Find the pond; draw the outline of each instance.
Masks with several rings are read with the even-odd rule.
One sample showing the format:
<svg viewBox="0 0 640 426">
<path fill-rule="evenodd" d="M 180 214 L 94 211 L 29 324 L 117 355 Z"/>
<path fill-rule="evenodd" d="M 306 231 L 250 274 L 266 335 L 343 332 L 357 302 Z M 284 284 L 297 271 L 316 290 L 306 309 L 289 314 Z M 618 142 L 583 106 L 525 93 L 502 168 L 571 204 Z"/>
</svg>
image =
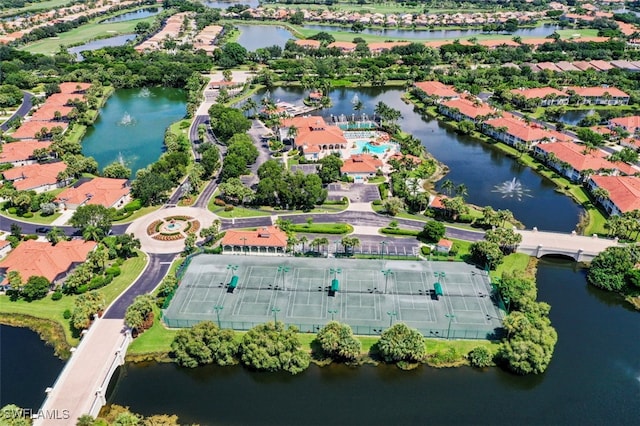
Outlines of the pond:
<svg viewBox="0 0 640 426">
<path fill-rule="evenodd" d="M 45 345 L 36 333 L 28 329 L 0 325 L 0 407 L 12 403 L 24 408 L 38 409 L 44 400 L 46 388 L 52 386 L 64 365 L 63 361 L 55 356 L 52 347 Z"/>
<path fill-rule="evenodd" d="M 263 48 L 275 45 L 277 45 L 283 48 L 288 40 L 295 38 L 291 32 L 282 27 L 274 25 L 235 25 L 241 32 L 237 42 L 247 49 L 249 51 L 254 51 L 259 48 Z"/>
<path fill-rule="evenodd" d="M 331 120 L 331 115 L 344 114 L 350 116 L 354 113 L 352 101 L 356 94 L 365 106 L 363 112 L 371 116 L 376 104 L 381 101 L 401 111 L 403 117 L 399 122 L 401 129 L 420 139 L 427 150 L 437 159 L 449 167 L 450 171 L 446 177 L 456 185 L 464 183 L 468 190 L 468 202 L 481 206 L 490 205 L 497 209 L 508 209 L 529 228 L 536 227 L 541 230 L 571 232 L 578 221 L 581 208 L 569 198 L 556 192 L 553 184 L 527 167 L 521 165 L 498 150 L 476 139 L 459 134 L 437 120 L 425 117 L 414 111 L 413 106 L 402 101 L 400 97 L 405 91 L 398 88 L 349 88 L 333 90 L 330 94 L 333 107 L 316 112 Z M 301 88 L 278 88 L 268 95 L 273 99 L 299 104 L 306 94 Z M 522 184 L 525 191 L 521 194 L 500 192 L 499 186 L 515 178 Z M 254 100 L 259 104 L 265 93 L 254 95 Z"/>
<path fill-rule="evenodd" d="M 259 6 L 260 2 L 259 0 L 229 0 L 209 1 L 205 0 L 201 2 L 208 7 L 213 8 L 222 9 L 226 9 L 231 6 L 236 5 L 247 5 L 252 8 L 255 8 Z"/>
<path fill-rule="evenodd" d="M 101 171 L 107 165 L 115 161 L 123 161 L 132 171 L 132 176 L 135 176 L 136 171 L 156 161 L 162 153 L 165 129 L 171 124 L 184 117 L 186 110 L 186 99 L 183 90 L 166 88 L 152 88 L 150 89 L 119 89 L 107 100 L 106 105 L 102 108 L 94 126 L 90 127 L 82 141 L 83 155 L 95 157 Z"/>
<path fill-rule="evenodd" d="M 253 373 L 240 367 L 207 367 L 184 369 L 172 364 L 145 363 L 125 365 L 111 391 L 108 402 L 128 406 L 134 411 L 147 415 L 159 413 L 176 413 L 182 423 L 238 425 L 371 425 L 441 424 L 506 425 L 636 424 L 640 411 L 637 399 L 640 394 L 640 330 L 637 326 L 638 314 L 619 298 L 587 286 L 584 271 L 576 268 L 573 262 L 561 260 L 541 260 L 538 270 L 539 299 L 552 304 L 551 320 L 560 335 L 552 363 L 544 375 L 519 377 L 494 368 L 483 371 L 467 368 L 437 369 L 425 367 L 407 372 L 388 366 L 350 368 L 338 365 L 321 368 L 313 366 L 298 376 L 276 373 Z"/>
<path fill-rule="evenodd" d="M 107 19 L 100 22 L 101 23 L 110 23 L 121 22 L 145 18 L 159 14 L 164 9 L 156 7 L 151 8 L 147 8 L 141 9 L 134 11 L 121 14 Z"/>
<path fill-rule="evenodd" d="M 100 49 L 106 47 L 114 47 L 121 46 L 125 45 L 128 41 L 136 39 L 136 34 L 123 34 L 117 36 L 106 38 L 96 40 L 88 42 L 82 45 L 77 46 L 68 48 L 67 51 L 71 54 L 75 54 L 78 60 L 84 60 L 80 52 L 87 51 L 91 51 Z"/>
<path fill-rule="evenodd" d="M 421 40 L 436 39 L 454 39 L 466 37 L 472 37 L 484 34 L 488 34 L 479 29 L 457 30 L 426 30 L 398 29 L 379 29 L 365 28 L 360 34 L 384 36 L 403 39 L 417 39 Z M 554 33 L 557 30 L 561 28 L 557 25 L 553 25 L 549 24 L 532 28 L 521 28 L 509 35 L 513 37 L 534 37 L 543 38 Z M 351 27 L 343 27 L 330 25 L 314 24 L 304 25 L 305 29 L 309 29 L 328 32 L 343 31 L 349 31 Z M 358 33 L 354 33 L 354 38 L 358 36 Z"/>
<path fill-rule="evenodd" d="M 591 109 L 592 110 L 573 110 L 565 112 L 560 118 L 560 121 L 566 124 L 573 125 L 577 125 L 584 118 L 588 116 L 593 115 L 595 111 Z"/>
</svg>

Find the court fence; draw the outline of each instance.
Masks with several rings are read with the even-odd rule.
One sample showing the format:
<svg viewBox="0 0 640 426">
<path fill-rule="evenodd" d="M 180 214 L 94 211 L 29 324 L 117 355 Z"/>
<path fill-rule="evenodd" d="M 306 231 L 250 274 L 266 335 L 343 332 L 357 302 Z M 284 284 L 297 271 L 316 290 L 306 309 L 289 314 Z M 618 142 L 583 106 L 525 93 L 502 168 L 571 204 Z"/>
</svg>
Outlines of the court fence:
<svg viewBox="0 0 640 426">
<path fill-rule="evenodd" d="M 500 340 L 503 336 L 503 329 L 496 329 L 488 334 L 487 330 L 476 329 L 436 328 L 432 329 L 416 328 L 424 337 L 432 338 L 453 339 L 480 340 Z M 168 328 L 190 328 L 204 320 L 195 319 L 181 319 L 167 318 L 163 309 L 163 321 Z M 261 322 L 237 321 L 220 321 L 219 326 L 223 329 L 231 329 L 239 331 L 246 331 L 258 325 L 264 324 Z M 370 336 L 378 336 L 388 327 L 359 325 L 350 325 L 355 335 Z M 327 324 L 311 324 L 292 322 L 284 322 L 285 325 L 297 327 L 300 333 L 316 333 Z M 214 318 L 213 323 L 218 323 Z"/>
</svg>

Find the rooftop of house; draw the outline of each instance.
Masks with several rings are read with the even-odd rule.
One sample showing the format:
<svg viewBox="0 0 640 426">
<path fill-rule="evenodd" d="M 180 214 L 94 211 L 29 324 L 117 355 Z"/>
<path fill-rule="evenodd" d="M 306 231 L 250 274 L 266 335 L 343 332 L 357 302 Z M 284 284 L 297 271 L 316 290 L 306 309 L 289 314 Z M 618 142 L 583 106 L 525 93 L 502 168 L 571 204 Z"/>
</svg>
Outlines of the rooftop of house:
<svg viewBox="0 0 640 426">
<path fill-rule="evenodd" d="M 44 148 L 48 148 L 51 144 L 51 142 L 42 142 L 34 140 L 26 140 L 18 142 L 6 143 L 1 145 L 0 160 L 0 164 L 27 160 L 31 158 L 35 149 Z"/>
<path fill-rule="evenodd" d="M 13 181 L 13 186 L 18 190 L 26 190 L 35 189 L 45 185 L 56 184 L 58 174 L 67 168 L 66 163 L 60 162 L 45 164 L 33 164 L 9 169 L 3 172 L 3 176 L 7 180 Z"/>
<path fill-rule="evenodd" d="M 593 87 L 585 87 L 572 86 L 564 88 L 567 92 L 572 91 L 578 95 L 584 97 L 601 97 L 606 96 L 606 93 L 612 97 L 629 97 L 629 95 L 621 90 L 615 87 L 603 87 L 599 86 Z"/>
<path fill-rule="evenodd" d="M 237 246 L 272 247 L 281 247 L 283 248 L 287 246 L 287 237 L 286 233 L 275 226 L 267 226 L 254 231 L 234 230 L 227 230 L 222 240 L 221 244 L 224 246 Z"/>
<path fill-rule="evenodd" d="M 31 119 L 33 121 L 54 121 L 56 118 L 56 112 L 60 112 L 60 118 L 66 117 L 74 108 L 70 106 L 60 105 L 51 104 L 46 102 L 42 105 L 32 114 Z"/>
<path fill-rule="evenodd" d="M 443 102 L 442 105 L 452 109 L 457 109 L 463 115 L 475 119 L 479 117 L 488 116 L 496 113 L 496 110 L 487 104 L 479 100 L 474 101 L 467 99 L 454 99 Z"/>
<path fill-rule="evenodd" d="M 620 126 L 635 132 L 635 129 L 640 128 L 640 116 L 629 116 L 627 117 L 619 117 L 610 119 L 609 122 L 613 127 Z"/>
<path fill-rule="evenodd" d="M 59 84 L 60 89 L 62 93 L 66 93 L 70 94 L 75 93 L 83 93 L 87 91 L 91 87 L 91 83 L 71 82 L 65 82 Z"/>
<path fill-rule="evenodd" d="M 599 188 L 605 189 L 608 193 L 608 198 L 623 212 L 633 211 L 640 208 L 640 178 L 633 176 L 592 176 L 591 179 Z"/>
<path fill-rule="evenodd" d="M 557 89 L 549 87 L 542 87 L 540 88 L 518 89 L 511 90 L 511 94 L 522 96 L 526 99 L 533 99 L 537 98 L 539 99 L 543 99 L 548 96 L 556 95 L 558 97 L 568 97 L 567 94 Z"/>
<path fill-rule="evenodd" d="M 73 264 L 83 262 L 86 258 L 87 254 L 95 248 L 97 243 L 90 241 L 86 241 L 77 239 L 69 241 L 61 241 L 54 245 L 48 242 L 43 242 L 32 240 L 28 240 L 21 243 L 6 256 L 0 263 L 0 268 L 8 272 L 15 270 L 20 272 L 21 277 L 24 283 L 30 276 L 43 276 L 52 282 L 55 278 L 69 270 Z M 5 273 L 5 279 L 3 283 L 7 282 Z"/>
<path fill-rule="evenodd" d="M 485 121 L 485 124 L 494 127 L 495 129 L 506 128 L 506 133 L 526 142 L 535 142 L 544 140 L 545 138 L 551 140 L 554 136 L 545 129 L 534 125 L 527 125 L 526 122 L 522 121 L 507 113 L 503 113 L 502 117 L 492 119 Z"/>
<path fill-rule="evenodd" d="M 37 134 L 43 130 L 41 129 L 46 129 L 46 131 L 49 131 L 55 127 L 59 127 L 64 130 L 69 127 L 67 122 L 43 121 L 30 120 L 25 122 L 17 129 L 11 134 L 12 137 L 18 139 L 36 139 Z"/>
<path fill-rule="evenodd" d="M 446 98 L 458 97 L 459 95 L 453 88 L 452 86 L 446 85 L 438 81 L 424 81 L 414 83 L 414 86 L 430 96 L 434 96 Z"/>
<path fill-rule="evenodd" d="M 295 44 L 302 47 L 311 48 L 319 48 L 321 44 L 322 43 L 318 40 L 300 39 L 295 41 Z"/>
<path fill-rule="evenodd" d="M 347 142 L 342 130 L 336 126 L 328 125 L 322 116 L 298 116 L 298 117 L 286 118 L 282 120 L 282 127 L 295 127 L 297 130 L 297 134 L 295 137 L 295 145 L 299 147 L 330 144 L 346 144 Z"/>
<path fill-rule="evenodd" d="M 453 241 L 446 239 L 443 238 L 438 241 L 437 246 L 440 247 L 452 248 L 453 244 Z"/>
<path fill-rule="evenodd" d="M 618 170 L 622 173 L 629 175 L 633 174 L 637 171 L 631 166 L 622 162 L 612 162 L 606 159 L 607 154 L 599 150 L 592 151 L 587 153 L 584 145 L 571 142 L 542 143 L 536 147 L 548 153 L 553 153 L 559 161 L 567 163 L 574 169 L 578 171 L 592 170 L 596 171 L 601 170 Z"/>
<path fill-rule="evenodd" d="M 383 166 L 383 162 L 379 159 L 369 154 L 356 154 L 344 160 L 343 164 L 339 170 L 343 173 L 375 173 L 379 168 Z"/>
<path fill-rule="evenodd" d="M 114 205 L 120 199 L 130 193 L 130 187 L 127 186 L 127 179 L 117 179 L 98 177 L 85 182 L 74 188 L 67 188 L 57 196 L 56 201 L 71 204 L 79 205 L 84 203 L 89 204 L 101 205 L 108 208 Z"/>
</svg>

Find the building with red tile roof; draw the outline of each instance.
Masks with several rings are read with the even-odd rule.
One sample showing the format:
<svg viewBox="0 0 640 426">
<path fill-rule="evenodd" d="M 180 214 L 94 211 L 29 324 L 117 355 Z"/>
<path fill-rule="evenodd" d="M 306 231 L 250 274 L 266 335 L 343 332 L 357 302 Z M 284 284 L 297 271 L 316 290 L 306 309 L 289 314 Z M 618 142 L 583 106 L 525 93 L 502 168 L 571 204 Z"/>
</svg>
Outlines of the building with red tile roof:
<svg viewBox="0 0 640 426">
<path fill-rule="evenodd" d="M 335 41 L 326 46 L 328 47 L 326 48 L 335 48 L 339 50 L 343 53 L 350 53 L 355 51 L 357 45 L 356 44 L 351 42 Z"/>
<path fill-rule="evenodd" d="M 64 207 L 74 209 L 80 206 L 92 204 L 97 205 L 101 205 L 107 208 L 119 208 L 129 201 L 131 189 L 127 179 L 117 179 L 98 177 L 82 183 L 79 185 L 66 189 L 58 195 L 55 201 Z"/>
<path fill-rule="evenodd" d="M 303 39 L 299 39 L 294 42 L 296 45 L 304 48 L 311 49 L 317 49 L 321 46 L 321 42 L 318 40 Z"/>
<path fill-rule="evenodd" d="M 62 94 L 84 94 L 91 87 L 91 83 L 71 82 L 65 82 L 59 84 L 60 89 Z"/>
<path fill-rule="evenodd" d="M 542 71 L 547 70 L 555 72 L 559 72 L 563 71 L 554 64 L 555 63 L 549 62 L 541 62 L 536 64 L 538 68 Z"/>
<path fill-rule="evenodd" d="M 601 188 L 607 191 L 609 197 L 597 199 L 600 203 L 610 215 L 618 215 L 635 210 L 640 210 L 640 178 L 633 176 L 592 176 L 588 183 L 588 187 L 592 192 L 598 188 Z"/>
<path fill-rule="evenodd" d="M 607 62 L 602 60 L 593 60 L 589 62 L 593 67 L 600 71 L 607 71 L 613 69 L 614 67 Z"/>
<path fill-rule="evenodd" d="M 37 135 L 42 139 L 50 139 L 51 137 L 50 133 L 53 128 L 58 127 L 65 131 L 68 127 L 68 123 L 63 121 L 40 121 L 30 120 L 25 122 L 17 129 L 13 132 L 10 136 L 16 139 L 38 139 Z M 42 137 L 43 128 L 48 134 Z"/>
<path fill-rule="evenodd" d="M 11 245 L 10 241 L 4 240 L 0 240 L 0 258 L 2 258 L 6 256 L 11 250 Z"/>
<path fill-rule="evenodd" d="M 546 159 L 550 166 L 573 181 L 578 181 L 582 179 L 582 172 L 591 170 L 597 173 L 617 175 L 621 173 L 628 175 L 632 175 L 638 171 L 628 164 L 621 162 L 612 162 L 606 159 L 607 154 L 602 151 L 598 150 L 587 152 L 584 145 L 580 145 L 572 142 L 558 142 L 535 145 L 534 153 L 540 157 Z M 553 157 L 549 159 L 552 153 Z"/>
<path fill-rule="evenodd" d="M 420 164 L 422 163 L 422 159 L 416 156 L 409 154 L 403 154 L 399 152 L 393 154 L 388 157 L 388 161 L 389 161 L 393 160 L 401 162 L 409 161 L 413 163 L 414 164 Z"/>
<path fill-rule="evenodd" d="M 227 230 L 221 242 L 221 246 L 224 252 L 238 253 L 247 252 L 252 253 L 275 254 L 281 254 L 285 252 L 287 247 L 287 234 L 275 226 L 267 226 L 254 231 L 236 230 L 231 229 Z"/>
<path fill-rule="evenodd" d="M 627 117 L 619 117 L 610 119 L 608 123 L 610 129 L 614 130 L 615 128 L 619 127 L 632 134 L 640 132 L 640 116 L 629 116 Z"/>
<path fill-rule="evenodd" d="M 35 140 L 26 140 L 22 141 L 9 143 L 5 143 L 0 146 L 1 151 L 0 154 L 0 164 L 11 164 L 17 167 L 32 164 L 36 161 L 33 157 L 34 150 L 42 148 L 48 149 L 52 142 L 42 142 Z"/>
<path fill-rule="evenodd" d="M 620 140 L 620 144 L 621 146 L 630 148 L 637 151 L 640 151 L 640 139 L 639 139 L 635 137 L 628 137 L 630 138 L 625 138 Z"/>
<path fill-rule="evenodd" d="M 514 89 L 510 91 L 514 96 L 516 103 L 518 98 L 523 98 L 527 100 L 536 99 L 540 99 L 540 106 L 559 105 L 567 105 L 569 101 L 569 96 L 565 93 L 557 89 L 550 87 L 542 87 L 540 88 Z"/>
<path fill-rule="evenodd" d="M 34 112 L 31 116 L 31 121 L 46 121 L 57 122 L 56 117 L 56 112 L 60 114 L 60 119 L 65 119 L 69 113 L 73 110 L 73 106 L 58 105 L 45 102 L 36 110 Z"/>
<path fill-rule="evenodd" d="M 530 148 L 537 144 L 555 141 L 556 135 L 544 128 L 534 124 L 528 124 L 524 121 L 508 113 L 503 112 L 503 116 L 485 121 L 482 127 L 484 133 L 493 138 L 512 146 L 517 146 L 523 144 Z"/>
<path fill-rule="evenodd" d="M 367 45 L 371 53 L 374 54 L 380 53 L 391 50 L 394 47 L 401 46 L 405 46 L 410 44 L 410 42 L 403 42 L 400 41 L 396 42 L 372 42 Z"/>
<path fill-rule="evenodd" d="M 479 45 L 491 48 L 501 47 L 502 46 L 519 47 L 521 44 L 514 41 L 510 39 L 487 39 L 478 41 L 478 45 Z"/>
<path fill-rule="evenodd" d="M 574 61 L 576 62 L 572 62 L 573 66 L 577 68 L 582 71 L 584 71 L 590 69 L 595 69 L 595 68 L 590 62 L 582 61 Z"/>
<path fill-rule="evenodd" d="M 417 89 L 416 94 L 423 94 L 424 97 L 433 97 L 445 99 L 449 99 L 458 98 L 459 94 L 456 92 L 452 86 L 446 85 L 438 81 L 424 81 L 420 82 L 415 82 L 413 86 Z"/>
<path fill-rule="evenodd" d="M 500 114 L 498 111 L 487 104 L 479 100 L 471 100 L 464 98 L 466 99 L 453 99 L 442 102 L 438 107 L 439 112 L 457 121 L 461 121 L 467 119 L 477 122 Z"/>
<path fill-rule="evenodd" d="M 46 164 L 31 164 L 6 170 L 2 173 L 5 180 L 10 181 L 17 190 L 32 190 L 36 192 L 42 192 L 58 188 L 64 186 L 64 182 L 58 182 L 57 178 L 59 173 L 64 171 L 67 167 L 64 162 L 57 162 Z"/>
<path fill-rule="evenodd" d="M 610 105 L 627 105 L 630 98 L 628 94 L 615 87 L 585 87 L 571 86 L 565 88 L 565 92 L 569 93 L 572 92 L 583 98 L 583 104 Z"/>
<path fill-rule="evenodd" d="M 375 176 L 377 171 L 383 166 L 383 162 L 379 159 L 369 154 L 357 154 L 345 159 L 340 169 L 341 173 L 353 178 L 355 182 L 361 182 L 367 179 L 367 178 Z"/>
<path fill-rule="evenodd" d="M 72 103 L 79 101 L 83 101 L 86 100 L 85 95 L 76 93 L 56 93 L 51 95 L 45 100 L 45 104 L 56 105 L 63 105 L 72 106 Z"/>
<path fill-rule="evenodd" d="M 334 152 L 347 148 L 347 141 L 342 130 L 336 126 L 328 125 L 322 116 L 297 116 L 299 117 L 285 118 L 281 120 L 282 126 L 281 130 L 288 134 L 288 128 L 296 127 L 296 134 L 293 139 L 294 146 L 298 148 L 307 159 L 319 159 Z"/>
<path fill-rule="evenodd" d="M 48 242 L 43 242 L 32 240 L 28 240 L 21 243 L 0 262 L 0 275 L 2 275 L 2 285 L 7 285 L 7 274 L 11 271 L 18 271 L 24 283 L 32 276 L 42 276 L 46 278 L 52 283 L 56 283 L 63 279 L 74 267 L 85 261 L 88 254 L 98 246 L 96 242 L 77 239 L 69 241 L 61 241 L 54 245 Z"/>
<path fill-rule="evenodd" d="M 435 246 L 435 251 L 438 252 L 445 253 L 449 253 L 453 246 L 453 241 L 447 239 L 441 238 Z"/>
</svg>

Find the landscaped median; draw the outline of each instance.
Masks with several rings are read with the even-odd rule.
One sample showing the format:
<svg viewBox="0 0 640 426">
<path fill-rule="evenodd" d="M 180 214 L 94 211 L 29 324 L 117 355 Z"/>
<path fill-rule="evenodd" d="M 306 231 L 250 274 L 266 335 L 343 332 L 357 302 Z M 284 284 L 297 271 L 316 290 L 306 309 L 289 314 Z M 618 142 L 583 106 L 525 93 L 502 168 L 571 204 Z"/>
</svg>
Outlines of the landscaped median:
<svg viewBox="0 0 640 426">
<path fill-rule="evenodd" d="M 65 295 L 59 300 L 52 300 L 51 295 L 43 299 L 30 302 L 24 300 L 10 301 L 9 296 L 3 295 L 0 298 L 0 323 L 13 326 L 27 327 L 37 332 L 44 341 L 53 346 L 57 355 L 63 358 L 69 357 L 69 349 L 78 344 L 79 338 L 74 336 L 69 319 L 64 317 L 64 311 L 73 309 L 75 301 L 80 295 Z M 109 284 L 99 289 L 108 305 L 130 286 L 143 270 L 146 265 L 147 256 L 142 251 L 137 251 L 138 256 L 127 259 L 120 267 L 121 273 Z"/>
</svg>

